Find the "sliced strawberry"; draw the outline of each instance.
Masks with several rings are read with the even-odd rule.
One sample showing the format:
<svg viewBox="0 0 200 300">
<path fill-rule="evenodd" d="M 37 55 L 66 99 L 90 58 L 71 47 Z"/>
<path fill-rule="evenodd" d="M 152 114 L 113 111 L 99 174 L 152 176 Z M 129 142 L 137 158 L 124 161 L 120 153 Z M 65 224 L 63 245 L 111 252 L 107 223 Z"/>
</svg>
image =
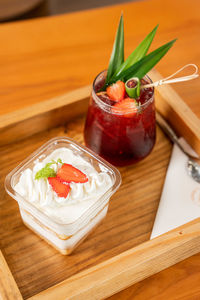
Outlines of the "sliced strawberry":
<svg viewBox="0 0 200 300">
<path fill-rule="evenodd" d="M 122 100 L 123 98 L 124 100 L 125 94 L 125 86 L 124 82 L 120 81 L 117 81 L 117 82 L 107 87 L 106 91 L 108 96 L 109 96 L 110 99 L 116 102 L 118 102 Z"/>
<path fill-rule="evenodd" d="M 115 113 L 119 113 L 124 115 L 122 116 L 129 117 L 133 117 L 137 112 L 137 104 L 135 100 L 131 98 L 126 98 L 120 102 L 116 103 L 112 108 L 112 112 Z"/>
<path fill-rule="evenodd" d="M 70 188 L 69 185 L 65 184 L 62 183 L 59 179 L 60 178 L 54 177 L 50 177 L 49 176 L 48 181 L 51 186 L 54 192 L 55 191 L 59 197 L 62 197 L 67 198 Z"/>
<path fill-rule="evenodd" d="M 86 175 L 78 169 L 69 164 L 63 164 L 61 168 L 59 169 L 57 173 L 57 177 L 59 178 L 61 182 L 67 182 L 84 183 L 88 181 L 88 179 Z"/>
<path fill-rule="evenodd" d="M 108 95 L 104 92 L 101 92 L 97 94 L 98 98 L 99 98 L 105 103 L 111 106 L 115 104 L 116 102 L 110 99 Z"/>
</svg>

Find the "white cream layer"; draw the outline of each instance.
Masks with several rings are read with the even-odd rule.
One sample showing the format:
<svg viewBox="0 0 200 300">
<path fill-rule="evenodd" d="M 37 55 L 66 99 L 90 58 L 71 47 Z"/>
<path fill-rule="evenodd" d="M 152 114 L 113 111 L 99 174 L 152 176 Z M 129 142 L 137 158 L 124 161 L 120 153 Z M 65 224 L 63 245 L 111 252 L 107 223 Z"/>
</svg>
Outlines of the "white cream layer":
<svg viewBox="0 0 200 300">
<path fill-rule="evenodd" d="M 21 196 L 32 203 L 43 212 L 54 220 L 65 224 L 73 222 L 76 220 L 96 201 L 112 186 L 112 180 L 109 174 L 102 168 L 101 172 L 98 173 L 92 165 L 92 164 L 83 159 L 80 155 L 76 154 L 71 150 L 63 147 L 55 150 L 41 161 L 36 160 L 33 169 L 28 168 L 22 172 L 19 181 L 14 188 Z M 61 162 L 70 164 L 77 168 L 86 174 L 88 178 L 88 182 L 82 184 L 80 183 L 70 183 L 70 191 L 67 198 L 58 197 L 56 193 L 54 192 L 46 179 L 35 180 L 35 174 L 49 162 L 50 162 L 59 158 L 63 161 Z M 51 165 L 56 170 L 62 165 Z"/>
<path fill-rule="evenodd" d="M 69 250 L 67 251 L 73 250 L 73 249 L 79 241 L 85 237 L 90 232 L 91 232 L 94 227 L 106 216 L 108 208 L 108 206 L 107 205 L 104 209 L 91 220 L 88 223 L 88 224 L 81 229 L 76 233 L 66 240 L 63 240 L 59 238 L 53 233 L 45 228 L 41 226 L 36 222 L 27 214 L 22 210 L 19 211 L 21 211 L 21 215 L 24 222 L 28 224 L 32 229 L 34 231 L 40 235 L 45 237 L 47 239 L 58 248 L 62 250 Z"/>
</svg>

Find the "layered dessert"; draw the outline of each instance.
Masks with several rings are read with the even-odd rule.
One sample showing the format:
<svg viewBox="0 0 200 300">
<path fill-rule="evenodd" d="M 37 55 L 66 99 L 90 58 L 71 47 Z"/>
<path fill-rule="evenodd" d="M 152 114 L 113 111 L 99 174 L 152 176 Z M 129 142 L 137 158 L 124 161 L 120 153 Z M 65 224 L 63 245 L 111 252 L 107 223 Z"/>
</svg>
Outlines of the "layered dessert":
<svg viewBox="0 0 200 300">
<path fill-rule="evenodd" d="M 15 198 L 18 202 L 23 222 L 30 228 L 55 247 L 63 254 L 69 254 L 81 240 L 83 240 L 92 230 L 106 215 L 108 209 L 109 199 L 120 183 L 120 176 L 118 171 L 107 165 L 102 161 L 90 154 L 87 150 L 76 148 L 72 141 L 54 145 L 51 150 L 44 151 L 32 159 L 28 165 L 26 164 L 11 176 L 11 185 L 15 193 Z M 26 201 L 19 201 L 22 199 Z"/>
</svg>

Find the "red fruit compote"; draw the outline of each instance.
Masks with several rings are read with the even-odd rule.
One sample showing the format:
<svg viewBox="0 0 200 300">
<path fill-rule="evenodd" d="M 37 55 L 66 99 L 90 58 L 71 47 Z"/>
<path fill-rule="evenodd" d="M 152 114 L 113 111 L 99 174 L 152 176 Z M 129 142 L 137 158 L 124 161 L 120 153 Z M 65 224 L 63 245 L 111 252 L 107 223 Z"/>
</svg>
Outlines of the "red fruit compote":
<svg viewBox="0 0 200 300">
<path fill-rule="evenodd" d="M 84 130 L 85 145 L 114 165 L 119 166 L 129 165 L 137 162 L 146 157 L 151 151 L 155 143 L 156 133 L 155 111 L 154 98 L 154 89 L 152 88 L 141 89 L 140 97 L 137 100 L 137 104 L 136 109 L 131 109 L 127 112 L 119 112 L 113 108 L 116 103 L 109 98 L 105 91 L 103 94 L 98 92 L 105 83 L 106 71 L 102 71 L 94 80 L 93 87 Z M 151 82 L 150 77 L 146 76 L 141 81 L 142 86 L 143 85 Z M 125 97 L 129 97 L 126 94 Z"/>
</svg>

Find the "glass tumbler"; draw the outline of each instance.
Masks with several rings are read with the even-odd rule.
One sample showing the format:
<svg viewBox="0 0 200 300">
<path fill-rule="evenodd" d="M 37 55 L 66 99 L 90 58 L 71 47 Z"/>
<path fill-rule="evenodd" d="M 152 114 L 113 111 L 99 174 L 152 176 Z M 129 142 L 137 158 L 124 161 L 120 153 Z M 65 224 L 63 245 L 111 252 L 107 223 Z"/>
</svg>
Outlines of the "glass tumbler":
<svg viewBox="0 0 200 300">
<path fill-rule="evenodd" d="M 154 88 L 142 90 L 140 98 L 141 102 L 137 107 L 137 111 L 136 113 L 131 110 L 124 113 L 117 112 L 112 109 L 114 102 L 108 100 L 105 102 L 97 95 L 97 91 L 102 87 L 105 81 L 107 71 L 103 71 L 96 77 L 94 81 L 84 129 L 84 137 L 86 146 L 115 166 L 123 166 L 135 163 L 145 158 L 150 153 L 154 146 L 156 137 L 156 122 L 155 115 L 154 92 Z M 146 75 L 142 80 L 146 83 L 152 83 L 151 79 Z"/>
</svg>

